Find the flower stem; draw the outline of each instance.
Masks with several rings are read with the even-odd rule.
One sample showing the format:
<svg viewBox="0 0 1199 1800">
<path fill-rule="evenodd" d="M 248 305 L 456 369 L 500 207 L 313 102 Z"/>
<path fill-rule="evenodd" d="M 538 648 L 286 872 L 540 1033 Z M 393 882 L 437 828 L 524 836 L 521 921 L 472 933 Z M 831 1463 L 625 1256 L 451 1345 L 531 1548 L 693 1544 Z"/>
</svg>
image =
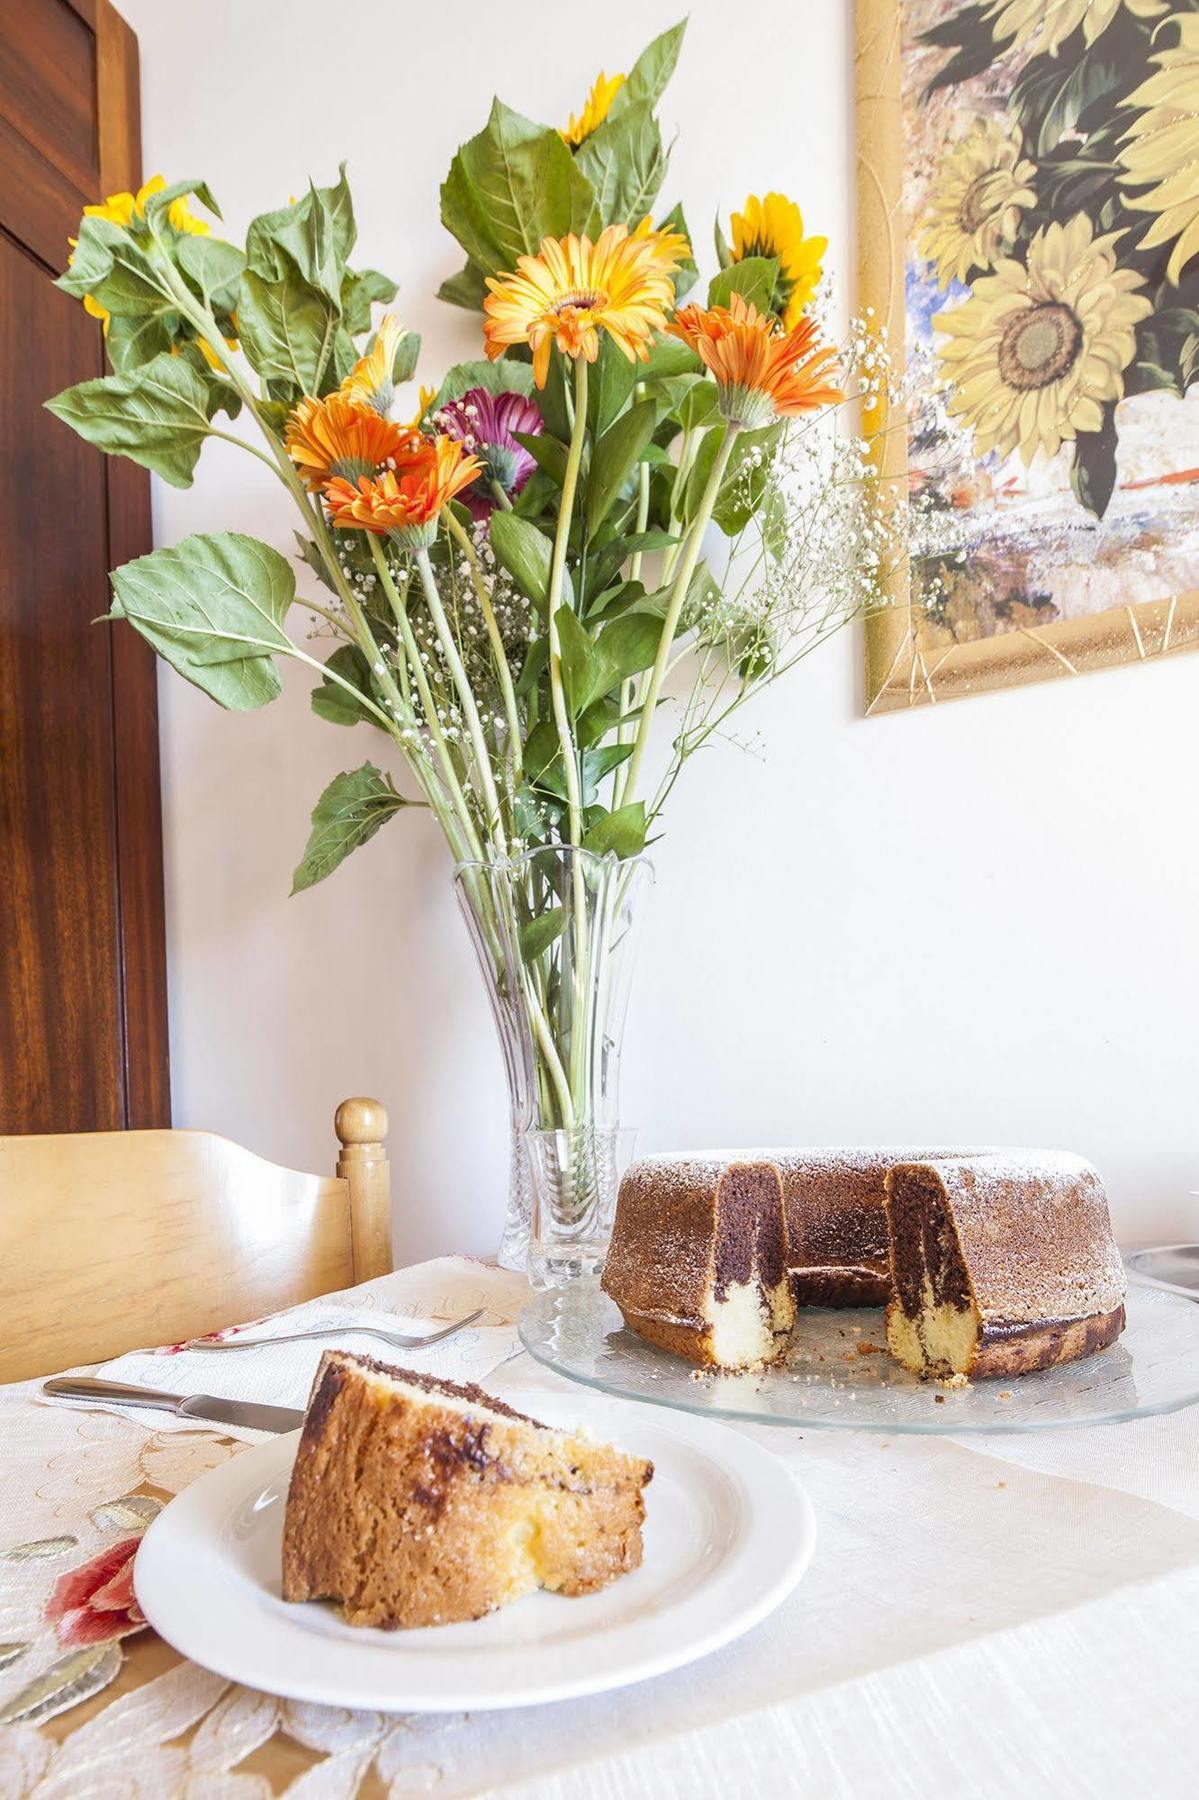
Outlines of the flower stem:
<svg viewBox="0 0 1199 1800">
<path fill-rule="evenodd" d="M 500 801 L 492 773 L 490 757 L 476 701 L 442 603 L 426 547 L 415 551 L 415 560 L 428 609 L 465 718 L 474 754 L 478 781 L 481 788 L 486 809 L 489 833 L 493 835 L 502 828 Z"/>
<path fill-rule="evenodd" d="M 562 753 L 568 805 L 570 841 L 577 846 L 582 840 L 582 802 L 577 755 L 564 692 L 561 662 L 561 645 L 556 616 L 561 601 L 567 549 L 587 424 L 588 385 L 588 364 L 580 355 L 575 362 L 575 413 L 563 482 L 549 578 L 547 631 L 552 707 Z"/>
<path fill-rule="evenodd" d="M 503 641 L 471 537 L 454 514 L 450 506 L 442 514 L 443 522 L 466 558 L 487 632 L 503 700 L 509 733 L 509 748 L 514 784 L 520 781 L 523 769 L 521 728 L 513 683 Z"/>
<path fill-rule="evenodd" d="M 403 648 L 415 679 L 427 726 L 437 752 L 441 777 L 453 807 L 454 817 L 442 806 L 435 808 L 457 859 L 484 861 L 483 851 L 437 715 L 436 704 L 430 690 L 411 625 L 376 534 L 370 533 L 368 537 L 377 572 L 395 616 Z"/>
<path fill-rule="evenodd" d="M 655 660 L 646 689 L 632 756 L 627 765 L 628 775 L 624 791 L 626 795 L 635 793 L 653 719 L 689 585 L 697 564 L 704 534 L 710 521 L 739 427 L 730 422 L 726 428 L 675 576 Z"/>
<path fill-rule="evenodd" d="M 493 478 L 489 484 L 497 504 L 502 510 L 512 510 L 512 502 L 502 483 Z"/>
</svg>

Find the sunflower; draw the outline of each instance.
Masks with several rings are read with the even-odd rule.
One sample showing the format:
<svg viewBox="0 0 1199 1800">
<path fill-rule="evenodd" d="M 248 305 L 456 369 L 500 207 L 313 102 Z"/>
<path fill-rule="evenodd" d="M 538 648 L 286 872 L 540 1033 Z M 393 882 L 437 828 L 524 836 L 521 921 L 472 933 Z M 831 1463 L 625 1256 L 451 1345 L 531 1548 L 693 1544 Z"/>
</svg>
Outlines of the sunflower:
<svg viewBox="0 0 1199 1800">
<path fill-rule="evenodd" d="M 1081 25 L 1086 43 L 1091 44 L 1110 26 L 1122 6 L 1139 19 L 1156 19 L 1169 11 L 1168 0 L 992 0 L 990 12 L 995 40 L 1014 38 L 1011 48 L 1032 50 L 1055 55 L 1061 44 Z"/>
<path fill-rule="evenodd" d="M 699 355 L 716 380 L 722 414 L 729 423 L 755 429 L 776 418 L 815 410 L 844 398 L 835 384 L 835 352 L 819 342 L 815 323 L 806 316 L 790 331 L 784 330 L 772 315 L 762 313 L 735 292 L 728 308 L 719 306 L 707 309 L 694 305 L 682 307 L 667 330 Z"/>
<path fill-rule="evenodd" d="M 370 351 L 356 362 L 338 390 L 343 397 L 361 405 L 371 407 L 384 417 L 388 415 L 394 399 L 393 371 L 397 347 L 407 334 L 394 315 L 386 314 L 381 321 Z"/>
<path fill-rule="evenodd" d="M 1156 183 L 1146 193 L 1127 197 L 1128 207 L 1158 215 L 1139 241 L 1143 250 L 1175 240 L 1167 268 L 1168 279 L 1176 284 L 1185 266 L 1199 250 L 1199 15 L 1179 17 L 1180 42 L 1150 58 L 1158 67 L 1129 97 L 1125 104 L 1141 109 L 1118 154 L 1125 172 L 1120 179 L 1127 184 Z"/>
<path fill-rule="evenodd" d="M 336 393 L 324 399 L 302 398 L 288 418 L 284 446 L 311 492 L 319 490 L 335 476 L 354 483 L 360 476 L 373 476 L 410 450 L 414 435 L 409 428 L 381 417 L 375 410 Z"/>
<path fill-rule="evenodd" d="M 625 82 L 625 75 L 619 74 L 609 77 L 601 70 L 589 93 L 579 116 L 571 115 L 568 126 L 559 133 L 564 142 L 573 149 L 578 147 L 594 132 L 607 116 L 615 97 Z"/>
<path fill-rule="evenodd" d="M 407 549 L 429 544 L 435 532 L 437 517 L 450 500 L 477 478 L 483 467 L 477 458 L 465 454 L 462 444 L 443 435 L 433 439 L 414 439 L 395 465 L 375 477 L 361 476 L 355 482 L 336 476 L 325 485 L 324 494 L 331 522 L 335 527 L 364 529 L 377 535 L 397 534 Z"/>
<path fill-rule="evenodd" d="M 948 409 L 972 427 L 978 452 L 1019 453 L 1027 467 L 1039 451 L 1050 457 L 1079 433 L 1101 429 L 1104 404 L 1123 397 L 1123 371 L 1135 354 L 1135 325 L 1153 311 L 1138 273 L 1118 267 L 1114 246 L 1118 233 L 1095 238 L 1088 218 L 1080 213 L 1064 225 L 1054 222 L 1037 233 L 1028 245 L 1027 266 L 1003 257 L 992 274 L 977 278 L 968 301 L 935 315 L 934 325 L 948 340 L 939 352 L 952 392 Z"/>
<path fill-rule="evenodd" d="M 588 237 L 544 238 L 539 255 L 518 257 L 518 273 L 487 279 L 484 333 L 487 358 L 497 360 L 511 344 L 528 343 L 532 349 L 535 385 L 544 387 L 553 344 L 570 357 L 597 360 L 600 328 L 606 330 L 630 361 L 646 358 L 652 333 L 666 328 L 666 310 L 674 299 L 672 276 L 688 246 L 685 238 L 668 230 L 652 231 L 646 222 L 631 235 L 624 225 L 610 225 L 594 244 Z"/>
<path fill-rule="evenodd" d="M 762 199 L 753 194 L 746 199 L 743 212 L 731 214 L 732 260 L 735 264 L 751 257 L 778 259 L 779 272 L 769 311 L 776 313 L 788 329 L 797 324 L 822 275 L 822 258 L 829 241 L 823 237 L 805 237 L 802 214 L 797 204 L 779 193 L 769 193 Z"/>
<path fill-rule="evenodd" d="M 1022 210 L 1035 204 L 1036 196 L 1031 184 L 1036 166 L 1021 157 L 1022 141 L 1018 127 L 1009 130 L 992 117 L 983 114 L 946 154 L 917 245 L 926 259 L 935 264 L 938 283 L 943 290 L 954 280 L 965 282 L 972 269 L 989 270 L 1014 237 Z"/>
<path fill-rule="evenodd" d="M 146 202 L 166 186 L 165 177 L 159 174 L 154 176 L 139 189 L 136 195 L 127 191 L 110 195 L 102 202 L 83 207 L 84 216 L 103 218 L 128 230 L 135 219 L 144 219 Z M 192 214 L 184 197 L 172 202 L 168 210 L 168 222 L 178 233 L 190 235 L 210 235 L 210 225 Z M 84 308 L 92 316 L 102 321 L 106 332 L 110 313 L 89 294 L 82 297 Z M 67 239 L 72 252 L 68 259 L 68 267 L 73 264 L 77 239 Z"/>
</svg>

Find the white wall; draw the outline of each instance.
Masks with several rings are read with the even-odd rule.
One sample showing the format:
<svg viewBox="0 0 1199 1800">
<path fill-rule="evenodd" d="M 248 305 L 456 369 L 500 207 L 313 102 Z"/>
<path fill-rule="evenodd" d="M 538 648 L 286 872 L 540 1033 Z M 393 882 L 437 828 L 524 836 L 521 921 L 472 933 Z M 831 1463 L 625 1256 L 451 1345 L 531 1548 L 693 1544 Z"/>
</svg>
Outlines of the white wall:
<svg viewBox="0 0 1199 1800">
<path fill-rule="evenodd" d="M 721 746 L 691 766 L 674 802 L 630 1020 L 623 1111 L 647 1148 L 714 1142 L 967 1140 L 1072 1146 L 1105 1170 L 1125 1237 L 1195 1233 L 1199 1182 L 1196 752 L 1199 656 L 863 722 L 858 635 L 847 633 L 759 706 L 760 755 Z M 310 715 L 307 678 L 290 671 L 282 700 L 254 715 L 227 716 L 168 673 L 161 684 L 175 1122 L 215 1128 L 280 1161 L 320 1169 L 331 1157 L 331 1108 L 347 1092 L 376 1092 L 391 1110 L 398 1251 L 406 1260 L 453 1247 L 485 1252 L 496 1242 L 507 1173 L 500 1061 L 435 831 L 419 814 L 397 820 L 317 891 L 287 899 L 312 804 L 330 777 L 380 749 L 364 728 L 343 733 Z M 682 13 L 684 0 L 614 0 L 571 23 L 559 4 L 330 7 L 327 0 L 210 0 L 200 25 L 185 0 L 120 0 L 141 41 L 146 172 L 208 177 L 233 233 L 348 157 L 361 230 L 358 258 L 400 278 L 402 317 L 425 335 L 425 377 L 478 350 L 477 323 L 432 298 L 461 257 L 437 220 L 437 190 L 457 142 L 481 126 L 492 94 L 551 122 L 576 109 L 596 67 L 624 68 L 650 35 Z M 681 196 L 701 246 L 715 212 L 771 185 L 798 196 L 844 279 L 852 266 L 849 0 L 761 0 L 742 19 L 712 0 L 693 0 L 689 41 L 662 115 L 681 131 L 665 199 Z M 191 492 L 156 487 L 157 540 L 168 544 L 194 530 L 241 527 L 289 547 L 288 503 L 250 458 L 210 445 Z"/>
</svg>

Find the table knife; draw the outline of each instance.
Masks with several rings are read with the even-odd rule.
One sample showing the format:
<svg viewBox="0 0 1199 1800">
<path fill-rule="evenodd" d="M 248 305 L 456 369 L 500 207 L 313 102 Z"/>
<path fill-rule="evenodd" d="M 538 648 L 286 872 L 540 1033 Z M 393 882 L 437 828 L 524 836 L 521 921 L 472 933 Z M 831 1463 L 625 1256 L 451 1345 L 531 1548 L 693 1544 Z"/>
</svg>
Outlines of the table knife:
<svg viewBox="0 0 1199 1800">
<path fill-rule="evenodd" d="M 300 1428 L 304 1420 L 304 1411 L 261 1403 L 227 1399 L 205 1394 L 182 1396 L 95 1378 L 66 1376 L 50 1379 L 43 1384 L 42 1391 L 47 1396 L 67 1399 L 116 1402 L 121 1405 L 145 1407 L 168 1411 L 179 1417 L 218 1422 L 238 1427 L 283 1433 Z"/>
</svg>

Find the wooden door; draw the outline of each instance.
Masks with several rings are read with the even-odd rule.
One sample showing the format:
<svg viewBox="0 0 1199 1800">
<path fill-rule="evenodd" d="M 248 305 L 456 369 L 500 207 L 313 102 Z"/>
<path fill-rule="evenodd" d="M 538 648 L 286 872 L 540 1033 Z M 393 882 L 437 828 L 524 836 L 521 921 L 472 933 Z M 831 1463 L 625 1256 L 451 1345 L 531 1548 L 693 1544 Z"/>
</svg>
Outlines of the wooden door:
<svg viewBox="0 0 1199 1800">
<path fill-rule="evenodd" d="M 105 372 L 101 329 L 78 302 L 54 288 L 84 205 L 112 192 L 138 188 L 141 172 L 136 38 L 106 0 L 0 0 L 0 1072 L 0 1133 L 65 1132 L 170 1124 L 155 659 L 134 632 L 92 622 L 108 610 L 108 569 L 151 548 L 149 477 L 127 461 L 104 458 L 43 409 L 43 401 L 63 387 Z"/>
</svg>

